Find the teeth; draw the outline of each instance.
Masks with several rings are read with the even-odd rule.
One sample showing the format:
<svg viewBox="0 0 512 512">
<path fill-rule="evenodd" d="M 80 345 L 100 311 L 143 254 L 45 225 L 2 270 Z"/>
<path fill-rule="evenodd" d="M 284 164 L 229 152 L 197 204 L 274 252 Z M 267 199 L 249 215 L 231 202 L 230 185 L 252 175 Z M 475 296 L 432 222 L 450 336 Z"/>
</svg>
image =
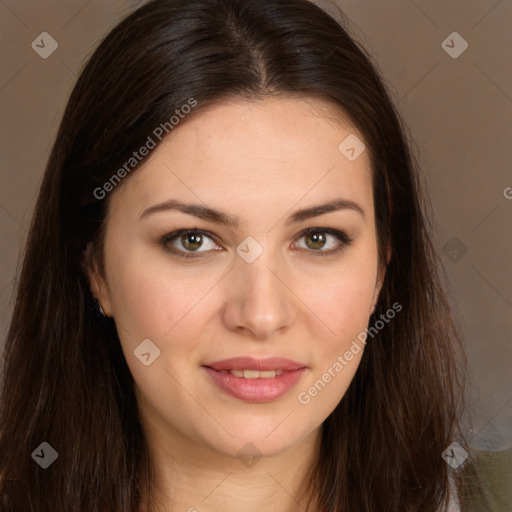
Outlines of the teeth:
<svg viewBox="0 0 512 512">
<path fill-rule="evenodd" d="M 260 372 L 255 370 L 243 370 L 243 377 L 247 379 L 255 379 L 259 377 Z"/>
<path fill-rule="evenodd" d="M 235 370 L 233 369 L 228 372 L 237 377 L 241 377 L 249 379 L 266 378 L 273 378 L 277 376 L 282 374 L 284 372 L 281 370 L 277 370 L 261 371 L 245 369 L 246 370 Z"/>
</svg>

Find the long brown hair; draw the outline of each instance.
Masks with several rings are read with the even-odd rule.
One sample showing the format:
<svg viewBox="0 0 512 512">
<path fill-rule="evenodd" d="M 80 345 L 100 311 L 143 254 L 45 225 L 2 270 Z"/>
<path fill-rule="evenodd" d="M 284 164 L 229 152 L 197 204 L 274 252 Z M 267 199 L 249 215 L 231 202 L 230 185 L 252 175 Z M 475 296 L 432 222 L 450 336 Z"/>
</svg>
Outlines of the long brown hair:
<svg viewBox="0 0 512 512">
<path fill-rule="evenodd" d="M 198 105 L 191 116 L 229 96 L 254 100 L 281 95 L 323 99 L 345 114 L 363 135 L 371 163 L 380 262 L 385 264 L 388 242 L 393 250 L 374 317 L 378 318 L 398 302 L 404 309 L 367 344 L 360 366 L 344 398 L 323 424 L 319 461 L 309 482 L 318 499 L 318 511 L 444 511 L 447 501 L 450 471 L 457 484 L 459 472 L 452 471 L 440 455 L 453 440 L 465 443 L 459 423 L 463 402 L 463 372 L 459 363 L 460 341 L 443 286 L 429 219 L 431 215 L 405 127 L 370 56 L 333 17 L 308 0 L 152 0 L 128 16 L 111 31 L 88 60 L 70 96 L 45 172 L 31 225 L 4 354 L 0 401 L 0 508 L 8 512 L 139 512 L 154 479 L 135 398 L 133 379 L 124 358 L 113 319 L 95 317 L 88 279 L 80 265 L 87 242 L 92 241 L 103 273 L 102 246 L 108 195 L 100 198 L 97 192 L 174 112 L 194 98 Z M 30 455 L 45 441 L 59 454 L 55 463 L 43 470 Z"/>
</svg>

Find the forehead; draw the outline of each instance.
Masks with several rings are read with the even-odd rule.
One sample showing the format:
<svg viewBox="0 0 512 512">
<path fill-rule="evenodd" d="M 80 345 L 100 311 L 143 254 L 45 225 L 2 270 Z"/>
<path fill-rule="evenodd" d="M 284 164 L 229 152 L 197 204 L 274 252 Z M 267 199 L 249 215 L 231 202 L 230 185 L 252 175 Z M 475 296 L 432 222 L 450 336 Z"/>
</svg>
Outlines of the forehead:
<svg viewBox="0 0 512 512">
<path fill-rule="evenodd" d="M 271 98 L 257 101 L 227 101 L 213 105 L 183 120 L 112 195 L 111 210 L 136 215 L 152 204 L 174 197 L 185 198 L 225 210 L 230 208 L 247 209 L 278 206 L 284 208 L 298 202 L 305 205 L 342 196 L 361 203 L 372 212 L 371 168 L 367 151 L 361 150 L 364 140 L 359 131 L 329 103 L 314 99 Z M 362 152 L 353 160 L 347 159 L 347 144 Z"/>
</svg>

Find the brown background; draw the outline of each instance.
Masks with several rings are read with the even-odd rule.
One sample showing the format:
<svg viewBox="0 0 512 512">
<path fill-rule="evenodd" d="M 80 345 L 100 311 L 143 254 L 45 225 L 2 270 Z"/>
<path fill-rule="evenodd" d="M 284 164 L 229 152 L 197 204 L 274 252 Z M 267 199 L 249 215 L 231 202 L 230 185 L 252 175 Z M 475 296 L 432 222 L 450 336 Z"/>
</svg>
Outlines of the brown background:
<svg viewBox="0 0 512 512">
<path fill-rule="evenodd" d="M 506 189 L 512 186 L 512 82 L 511 59 L 512 37 L 512 1 L 476 0 L 439 1 L 401 0 L 386 1 L 338 0 L 338 4 L 350 20 L 349 31 L 373 56 L 399 109 L 413 134 L 437 219 L 439 248 L 450 279 L 449 283 L 459 315 L 472 368 L 473 383 L 468 408 L 473 411 L 473 446 L 500 450 L 512 446 L 512 245 L 511 241 L 512 189 Z M 83 63 L 100 41 L 119 19 L 142 2 L 116 0 L 0 0 L 0 132 L 0 343 L 2 347 L 12 309 L 14 283 L 45 164 L 68 97 Z M 30 45 L 43 32 L 48 32 L 60 45 L 48 59 L 42 59 Z M 440 45 L 455 30 L 468 42 L 468 49 L 454 60 Z"/>
</svg>

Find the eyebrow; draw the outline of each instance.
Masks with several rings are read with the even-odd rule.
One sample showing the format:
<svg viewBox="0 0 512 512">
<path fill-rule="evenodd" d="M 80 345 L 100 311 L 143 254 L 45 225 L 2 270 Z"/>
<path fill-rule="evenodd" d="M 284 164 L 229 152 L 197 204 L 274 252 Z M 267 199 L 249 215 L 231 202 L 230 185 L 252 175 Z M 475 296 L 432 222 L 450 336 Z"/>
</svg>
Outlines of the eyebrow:
<svg viewBox="0 0 512 512">
<path fill-rule="evenodd" d="M 141 214 L 140 219 L 155 213 L 172 210 L 177 210 L 183 213 L 229 227 L 237 228 L 239 225 L 239 219 L 231 215 L 202 205 L 196 204 L 184 203 L 175 199 L 171 199 L 164 202 L 152 206 L 148 208 Z M 355 211 L 365 217 L 364 210 L 355 202 L 347 199 L 339 198 L 326 203 L 298 210 L 291 215 L 287 220 L 285 225 L 295 224 L 311 218 L 336 211 L 347 210 Z"/>
</svg>

